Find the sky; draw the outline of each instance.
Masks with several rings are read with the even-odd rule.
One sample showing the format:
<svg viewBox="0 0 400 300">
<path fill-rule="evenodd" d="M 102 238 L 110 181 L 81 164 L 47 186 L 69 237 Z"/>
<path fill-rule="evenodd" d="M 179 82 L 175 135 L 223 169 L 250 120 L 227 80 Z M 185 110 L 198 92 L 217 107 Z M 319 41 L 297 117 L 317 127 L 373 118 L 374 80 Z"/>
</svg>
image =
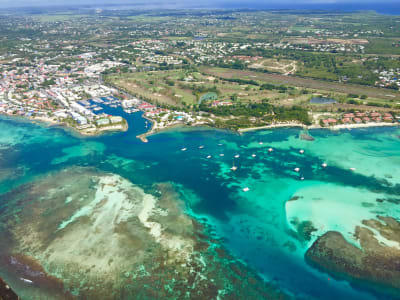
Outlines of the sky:
<svg viewBox="0 0 400 300">
<path fill-rule="evenodd" d="M 383 0 L 379 1 L 373 0 L 0 0 L 0 8 L 15 7 L 56 6 L 65 6 L 86 5 L 99 6 L 117 3 L 139 6 L 174 7 L 180 8 L 189 7 L 208 7 L 212 8 L 216 7 L 223 8 L 243 7 L 252 8 L 275 8 L 279 7 L 286 8 L 300 8 L 303 6 L 306 8 L 311 6 L 316 7 L 333 7 L 331 8 L 359 5 L 361 8 L 366 7 L 372 7 L 376 2 L 376 6 L 385 4 L 400 4 L 400 0 Z"/>
</svg>

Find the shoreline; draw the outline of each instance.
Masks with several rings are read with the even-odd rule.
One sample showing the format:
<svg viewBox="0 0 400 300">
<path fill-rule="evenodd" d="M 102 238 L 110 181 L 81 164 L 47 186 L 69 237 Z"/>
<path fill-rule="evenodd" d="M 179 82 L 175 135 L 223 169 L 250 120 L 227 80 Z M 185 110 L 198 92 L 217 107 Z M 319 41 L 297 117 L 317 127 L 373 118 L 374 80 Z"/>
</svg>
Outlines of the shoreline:
<svg viewBox="0 0 400 300">
<path fill-rule="evenodd" d="M 239 128 L 237 131 L 240 133 L 244 133 L 247 132 L 260 130 L 267 129 L 271 129 L 288 127 L 292 128 L 293 127 L 297 127 L 308 128 L 308 126 L 300 123 L 290 122 L 288 123 L 281 123 L 266 125 L 258 127 Z"/>
<path fill-rule="evenodd" d="M 69 126 L 67 123 L 63 122 L 55 122 L 49 123 L 43 120 L 37 119 L 33 119 L 30 121 L 36 122 L 43 123 L 47 125 L 49 127 L 57 127 L 67 131 L 75 135 L 77 135 L 83 137 L 95 137 L 103 135 L 109 133 L 124 132 L 128 131 L 129 127 L 127 123 L 123 124 L 111 125 L 106 127 L 93 129 L 94 128 L 88 128 L 88 130 L 80 130 L 76 128 Z"/>
<path fill-rule="evenodd" d="M 319 125 L 307 125 L 299 123 L 280 123 L 262 126 L 258 127 L 240 128 L 238 130 L 234 130 L 228 129 L 229 130 L 241 134 L 254 131 L 271 129 L 288 128 L 297 128 L 295 127 L 306 129 L 324 129 L 336 131 L 336 130 L 347 129 L 369 128 L 378 127 L 391 127 L 400 126 L 400 123 L 374 123 L 370 123 L 354 124 L 343 124 L 327 127 L 323 127 Z M 160 128 L 152 128 L 148 131 L 136 137 L 146 144 L 148 141 L 147 137 L 175 127 L 185 126 L 192 127 L 203 126 L 207 125 L 214 129 L 218 129 L 208 124 L 195 124 L 191 125 L 181 124 L 175 124 L 166 127 Z"/>
<path fill-rule="evenodd" d="M 144 115 L 144 112 L 141 117 L 148 121 L 149 121 L 151 125 L 151 128 L 147 131 L 141 134 L 136 136 L 136 138 L 140 139 L 143 143 L 147 143 L 148 141 L 147 137 L 155 133 L 156 132 L 154 128 L 156 122 L 150 119 Z"/>
<path fill-rule="evenodd" d="M 374 123 L 374 122 L 355 124 L 342 124 L 326 127 L 318 125 L 307 125 L 295 122 L 289 122 L 287 123 L 278 123 L 256 127 L 240 128 L 236 130 L 228 129 L 229 130 L 241 134 L 254 131 L 263 130 L 285 128 L 297 128 L 295 127 L 306 129 L 326 129 L 335 131 L 345 129 L 371 128 L 374 127 L 391 127 L 400 126 L 400 122 L 394 123 Z M 0 114 L 11 119 L 15 118 L 34 123 L 44 124 L 48 127 L 58 127 L 75 134 L 85 137 L 93 137 L 100 136 L 107 133 L 120 132 L 125 132 L 129 130 L 127 122 L 123 125 L 119 124 L 90 131 L 80 130 L 70 126 L 64 122 L 56 121 L 53 119 L 44 117 L 31 117 L 17 116 L 5 114 Z M 146 144 L 148 141 L 147 137 L 177 127 L 188 127 L 209 126 L 214 129 L 219 129 L 207 123 L 196 123 L 189 125 L 180 123 L 176 123 L 163 127 L 157 127 L 157 122 L 144 116 L 141 116 L 151 123 L 151 128 L 147 131 L 135 137 L 139 139 Z"/>
<path fill-rule="evenodd" d="M 51 118 L 43 117 L 30 117 L 14 115 L 4 114 L 0 115 L 12 119 L 18 119 L 22 121 L 33 123 L 40 124 L 49 128 L 53 127 L 56 128 L 60 128 L 74 135 L 85 137 L 93 137 L 100 136 L 107 133 L 118 132 L 124 132 L 128 131 L 129 127 L 127 121 L 123 124 L 112 125 L 102 128 L 96 128 L 95 130 L 89 131 L 84 129 L 82 130 L 71 126 L 64 122 L 57 121 Z"/>
<path fill-rule="evenodd" d="M 344 124 L 336 125 L 332 127 L 332 130 L 348 129 L 359 128 L 380 127 L 381 127 L 400 126 L 400 123 L 375 123 L 369 122 L 371 123 L 352 124 Z M 321 127 L 324 128 L 326 127 Z"/>
<path fill-rule="evenodd" d="M 147 137 L 173 128 L 180 127 L 189 126 L 184 124 L 178 123 L 173 124 L 160 128 L 156 127 L 158 123 L 150 119 L 143 117 L 146 119 L 152 124 L 150 130 L 149 130 L 146 132 L 136 136 L 136 138 L 140 139 L 142 142 L 147 143 L 148 141 Z M 192 125 L 188 127 L 196 127 L 196 125 Z"/>
<path fill-rule="evenodd" d="M 381 127 L 400 126 L 400 123 L 377 123 L 369 122 L 371 123 L 349 124 L 342 124 L 326 127 L 318 125 L 307 125 L 299 123 L 281 123 L 268 125 L 257 127 L 242 128 L 238 129 L 238 132 L 241 133 L 260 130 L 265 129 L 271 129 L 288 127 L 289 128 L 300 127 L 306 129 L 325 129 L 332 130 L 351 129 L 364 128 L 377 127 Z"/>
</svg>

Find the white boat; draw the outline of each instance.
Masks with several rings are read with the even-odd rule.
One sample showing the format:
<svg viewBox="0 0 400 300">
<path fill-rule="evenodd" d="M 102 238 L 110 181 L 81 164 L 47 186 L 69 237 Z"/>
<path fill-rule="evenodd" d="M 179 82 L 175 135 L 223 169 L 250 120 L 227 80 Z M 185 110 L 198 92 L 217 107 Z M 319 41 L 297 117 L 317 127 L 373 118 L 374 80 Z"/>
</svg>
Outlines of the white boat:
<svg viewBox="0 0 400 300">
<path fill-rule="evenodd" d="M 224 144 L 220 143 L 219 142 L 218 146 L 222 146 Z"/>
<path fill-rule="evenodd" d="M 263 142 L 259 142 L 259 145 L 263 145 Z"/>
<path fill-rule="evenodd" d="M 322 166 L 324 168 L 328 167 L 327 166 L 327 163 L 322 163 L 321 167 Z"/>
<path fill-rule="evenodd" d="M 245 192 L 248 192 L 250 189 L 247 187 L 246 187 L 242 189 L 244 193 Z"/>
<path fill-rule="evenodd" d="M 199 149 L 203 149 L 204 147 L 202 144 L 200 147 L 199 145 Z"/>
<path fill-rule="evenodd" d="M 302 182 L 304 179 L 303 175 L 300 179 Z"/>
<path fill-rule="evenodd" d="M 238 158 L 241 156 L 238 154 L 233 157 Z"/>
<path fill-rule="evenodd" d="M 182 148 L 181 151 L 186 151 L 188 149 L 186 148 Z"/>
<path fill-rule="evenodd" d="M 304 150 L 302 149 L 298 152 L 301 154 L 305 153 L 304 152 Z"/>
<path fill-rule="evenodd" d="M 229 168 L 233 171 L 236 171 L 238 167 L 236 165 L 235 167 L 234 161 L 233 159 L 233 164 L 231 168 Z"/>
<path fill-rule="evenodd" d="M 223 157 L 224 155 L 225 154 L 221 153 L 220 156 Z"/>
<path fill-rule="evenodd" d="M 350 171 L 355 171 L 357 169 L 353 167 L 352 167 L 348 169 L 352 170 Z"/>
<path fill-rule="evenodd" d="M 301 169 L 297 167 L 293 170 L 296 172 L 299 172 L 300 170 Z"/>
<path fill-rule="evenodd" d="M 269 148 L 268 150 L 269 152 L 273 152 L 274 151 L 273 148 Z"/>
<path fill-rule="evenodd" d="M 209 155 L 205 158 L 209 159 L 213 156 Z"/>
<path fill-rule="evenodd" d="M 23 278 L 21 277 L 20 279 L 25 282 L 28 283 L 32 283 L 34 282 L 28 279 Z"/>
<path fill-rule="evenodd" d="M 252 154 L 253 159 L 255 156 L 256 158 L 256 154 Z"/>
</svg>

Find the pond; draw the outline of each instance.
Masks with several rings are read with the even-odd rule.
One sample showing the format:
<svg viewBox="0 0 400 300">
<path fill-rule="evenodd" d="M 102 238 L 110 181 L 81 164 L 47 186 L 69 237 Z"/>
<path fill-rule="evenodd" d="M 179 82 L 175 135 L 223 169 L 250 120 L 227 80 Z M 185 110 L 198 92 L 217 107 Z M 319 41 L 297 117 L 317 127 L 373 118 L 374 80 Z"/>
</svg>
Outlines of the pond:
<svg viewBox="0 0 400 300">
<path fill-rule="evenodd" d="M 310 100 L 311 105 L 312 104 L 330 104 L 337 103 L 337 101 L 333 99 L 329 98 L 319 97 L 315 97 Z"/>
</svg>

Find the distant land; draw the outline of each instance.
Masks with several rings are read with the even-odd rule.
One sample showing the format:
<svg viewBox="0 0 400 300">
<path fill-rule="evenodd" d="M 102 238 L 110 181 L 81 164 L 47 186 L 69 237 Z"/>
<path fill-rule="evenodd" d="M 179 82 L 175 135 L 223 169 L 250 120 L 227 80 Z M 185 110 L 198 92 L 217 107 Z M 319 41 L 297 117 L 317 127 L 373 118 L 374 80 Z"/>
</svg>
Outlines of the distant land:
<svg viewBox="0 0 400 300">
<path fill-rule="evenodd" d="M 51 3 L 44 1 L 38 1 L 34 3 L 23 1 L 6 1 L 0 5 L 0 10 L 18 8 L 23 8 L 36 10 L 39 8 L 51 9 L 52 8 L 74 9 L 83 8 L 93 8 L 119 10 L 124 9 L 226 9 L 272 10 L 284 10 L 297 11 L 297 13 L 301 10 L 322 10 L 328 12 L 335 12 L 333 11 L 346 12 L 373 11 L 381 14 L 396 15 L 400 15 L 400 7 L 399 3 L 391 2 L 359 3 L 296 3 L 276 2 L 274 3 L 240 1 L 235 2 L 223 0 L 224 1 L 196 1 L 192 2 L 186 1 L 181 2 L 167 1 L 146 1 L 135 3 L 129 3 L 122 1 L 114 3 L 104 3 L 104 1 L 75 1 Z"/>
</svg>

